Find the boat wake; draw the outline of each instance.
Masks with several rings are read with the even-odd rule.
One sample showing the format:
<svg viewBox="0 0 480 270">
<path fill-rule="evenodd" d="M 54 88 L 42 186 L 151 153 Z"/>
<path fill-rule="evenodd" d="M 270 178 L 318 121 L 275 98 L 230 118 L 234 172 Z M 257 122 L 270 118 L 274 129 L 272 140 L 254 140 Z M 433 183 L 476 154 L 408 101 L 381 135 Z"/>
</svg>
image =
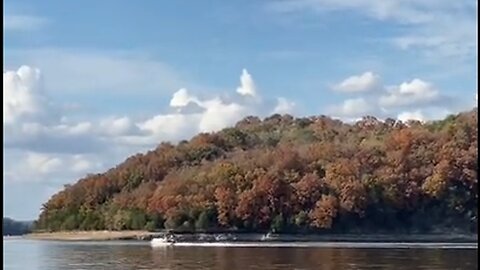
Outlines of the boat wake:
<svg viewBox="0 0 480 270">
<path fill-rule="evenodd" d="M 426 249 L 478 249 L 478 243 L 444 243 L 440 242 L 436 243 L 389 242 L 311 242 L 174 242 L 170 243 L 164 242 L 156 242 L 151 242 L 152 247 L 165 247 L 169 246 L 180 247 L 235 247 L 242 248 L 240 247 L 257 248 L 358 248 L 366 248 L 373 249 L 378 248 L 401 249 L 417 249 L 421 248 Z"/>
</svg>

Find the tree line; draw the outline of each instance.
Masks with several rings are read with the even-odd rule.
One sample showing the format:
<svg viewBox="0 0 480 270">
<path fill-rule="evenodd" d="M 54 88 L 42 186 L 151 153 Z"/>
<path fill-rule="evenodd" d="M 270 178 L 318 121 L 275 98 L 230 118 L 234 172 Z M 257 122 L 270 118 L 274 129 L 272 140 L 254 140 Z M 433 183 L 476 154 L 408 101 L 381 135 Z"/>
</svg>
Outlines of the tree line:
<svg viewBox="0 0 480 270">
<path fill-rule="evenodd" d="M 155 149 L 143 154 L 134 155 L 115 167 L 101 174 L 89 175 L 52 196 L 43 206 L 36 227 L 45 230 L 124 230 L 137 229 L 156 230 L 165 228 L 180 231 L 241 231 L 308 232 L 432 232 L 442 230 L 476 232 L 478 211 L 477 173 L 478 169 L 477 108 L 472 111 L 450 116 L 440 121 L 421 123 L 417 121 L 402 122 L 392 119 L 381 121 L 370 115 L 355 123 L 346 123 L 323 116 L 296 118 L 289 115 L 274 115 L 262 120 L 254 116 L 247 117 L 234 126 L 215 133 L 201 133 L 187 141 L 182 141 L 175 145 L 163 142 Z"/>
<path fill-rule="evenodd" d="M 3 236 L 13 236 L 26 234 L 30 232 L 32 228 L 32 222 L 26 222 L 16 221 L 10 218 L 4 216 L 3 221 L 3 225 L 2 230 Z"/>
</svg>

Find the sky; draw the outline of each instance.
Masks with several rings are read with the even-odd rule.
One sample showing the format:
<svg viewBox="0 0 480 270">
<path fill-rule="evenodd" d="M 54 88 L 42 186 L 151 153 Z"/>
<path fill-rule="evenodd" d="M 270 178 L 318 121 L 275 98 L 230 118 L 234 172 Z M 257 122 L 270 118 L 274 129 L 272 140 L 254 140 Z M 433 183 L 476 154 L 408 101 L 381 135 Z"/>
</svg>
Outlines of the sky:
<svg viewBox="0 0 480 270">
<path fill-rule="evenodd" d="M 4 215 L 21 220 L 36 219 L 43 203 L 66 184 L 73 183 L 86 175 L 105 171 L 133 154 L 151 149 L 163 141 L 176 141 L 189 138 L 199 132 L 218 131 L 249 115 L 266 116 L 276 113 L 303 116 L 324 114 L 347 121 L 354 121 L 366 115 L 425 121 L 443 118 L 447 115 L 472 109 L 477 103 L 477 20 L 478 8 L 476 0 L 340 0 L 148 1 L 139 2 L 118 0 L 92 1 L 61 1 L 5 0 L 4 5 L 3 119 L 4 179 Z"/>
</svg>

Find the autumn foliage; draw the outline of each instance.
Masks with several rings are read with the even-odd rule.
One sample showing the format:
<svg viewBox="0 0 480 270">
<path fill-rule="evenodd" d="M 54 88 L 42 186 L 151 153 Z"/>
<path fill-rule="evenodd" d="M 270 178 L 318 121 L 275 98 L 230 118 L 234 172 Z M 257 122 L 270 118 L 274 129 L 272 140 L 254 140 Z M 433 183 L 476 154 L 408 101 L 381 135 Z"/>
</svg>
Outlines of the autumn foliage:
<svg viewBox="0 0 480 270">
<path fill-rule="evenodd" d="M 317 232 L 426 232 L 444 229 L 466 231 L 476 231 L 478 211 L 477 109 L 470 112 L 452 116 L 443 120 L 421 124 L 417 122 L 404 123 L 390 119 L 381 121 L 369 116 L 351 125 L 325 117 L 294 118 L 288 115 L 274 115 L 263 120 L 253 117 L 247 117 L 235 126 L 213 134 L 200 134 L 191 139 L 177 144 L 162 143 L 154 150 L 130 157 L 126 161 L 102 174 L 90 175 L 54 195 L 43 206 L 37 225 L 40 229 L 55 230 L 145 229 L 152 230 L 165 228 L 184 231 L 233 230 L 242 231 Z"/>
</svg>

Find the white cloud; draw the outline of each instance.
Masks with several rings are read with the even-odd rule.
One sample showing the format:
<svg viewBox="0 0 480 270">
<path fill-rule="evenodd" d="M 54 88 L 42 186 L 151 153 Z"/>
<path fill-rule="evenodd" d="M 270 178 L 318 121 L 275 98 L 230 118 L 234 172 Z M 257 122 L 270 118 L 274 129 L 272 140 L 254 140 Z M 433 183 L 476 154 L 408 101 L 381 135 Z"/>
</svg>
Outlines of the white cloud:
<svg viewBox="0 0 480 270">
<path fill-rule="evenodd" d="M 469 57 L 475 57 L 477 54 L 476 50 L 478 45 L 477 28 L 477 22 L 476 18 L 465 14 L 459 16 L 455 14 L 444 14 L 434 20 L 435 23 L 428 24 L 421 28 L 415 30 L 408 34 L 393 38 L 392 43 L 402 49 L 420 49 L 424 51 L 425 55 L 433 59 L 436 57 L 446 57 L 450 59 L 460 58 L 467 61 Z"/>
<path fill-rule="evenodd" d="M 176 114 L 157 115 L 140 123 L 137 124 L 141 131 L 146 132 L 138 136 L 132 136 L 128 138 L 128 141 L 135 144 L 152 144 L 156 142 L 160 142 L 162 139 L 174 141 L 180 138 L 184 135 L 188 136 L 194 133 L 198 128 L 198 124 L 200 120 L 200 115 L 195 114 L 193 115 L 186 115 L 178 113 Z"/>
<path fill-rule="evenodd" d="M 381 83 L 380 76 L 377 75 L 371 72 L 366 72 L 362 74 L 357 76 L 352 76 L 346 79 L 333 87 L 333 89 L 340 92 L 361 93 L 378 90 L 382 87 Z"/>
<path fill-rule="evenodd" d="M 402 27 L 402 34 L 392 38 L 392 43 L 402 49 L 416 48 L 422 50 L 427 56 L 442 57 L 469 57 L 477 54 L 476 49 L 478 44 L 477 29 L 477 20 L 478 6 L 475 0 L 461 0 L 457 1 L 441 0 L 425 0 L 421 1 L 405 0 L 387 0 L 383 1 L 371 0 L 288 0 L 269 2 L 268 8 L 276 12 L 287 13 L 303 11 L 320 13 L 342 11 L 353 11 L 375 20 L 383 22 L 387 21 L 395 23 Z"/>
<path fill-rule="evenodd" d="M 274 115 L 275 113 L 282 114 L 292 114 L 296 106 L 296 103 L 288 100 L 286 98 L 280 97 L 278 98 L 277 99 L 277 104 L 273 111 Z"/>
<path fill-rule="evenodd" d="M 356 98 L 352 99 L 348 99 L 344 101 L 341 105 L 335 106 L 329 109 L 329 113 L 336 117 L 345 117 L 349 118 L 356 117 L 360 117 L 364 116 L 372 111 L 373 107 L 363 98 Z"/>
<path fill-rule="evenodd" d="M 367 95 L 357 98 L 344 100 L 342 104 L 329 107 L 327 110 L 328 113 L 345 121 L 350 121 L 353 119 L 358 119 L 366 115 L 373 115 L 379 118 L 384 118 L 388 117 L 395 118 L 402 120 L 410 119 L 414 119 L 422 121 L 440 119 L 452 113 L 470 109 L 472 105 L 472 100 L 463 100 L 462 97 L 457 97 L 445 95 L 438 89 L 428 82 L 420 79 L 413 79 L 413 80 L 387 87 L 378 87 L 378 95 Z"/>
<path fill-rule="evenodd" d="M 244 90 L 236 92 L 234 96 L 227 98 L 216 96 L 202 98 L 189 92 L 186 88 L 182 88 L 173 94 L 169 104 L 175 112 L 163 113 L 140 119 L 133 119 L 125 116 L 121 117 L 109 116 L 94 120 L 72 120 L 67 114 L 60 117 L 44 118 L 33 117 L 39 112 L 45 111 L 48 117 L 57 104 L 50 104 L 41 84 L 38 69 L 23 67 L 16 72 L 6 71 L 3 76 L 8 78 L 4 87 L 4 99 L 7 104 L 7 117 L 4 121 L 4 148 L 8 153 L 17 152 L 17 164 L 6 164 L 8 179 L 36 180 L 67 179 L 71 181 L 87 171 L 104 169 L 115 164 L 130 155 L 153 147 L 162 141 L 176 141 L 187 139 L 200 132 L 217 131 L 233 124 L 250 114 L 259 115 L 263 112 L 288 111 L 293 108 L 294 103 L 284 98 L 277 98 L 277 104 L 270 99 L 260 100 L 252 77 L 245 69 L 241 76 L 241 85 L 238 89 Z M 21 163 L 29 168 L 28 173 L 23 172 Z M 196 106 L 195 110 L 184 110 L 193 104 Z M 245 99 L 245 95 L 257 97 L 253 99 Z"/>
<path fill-rule="evenodd" d="M 27 15 L 4 15 L 3 22 L 3 27 L 4 31 L 28 31 L 37 30 L 45 26 L 49 21 L 45 18 L 37 16 Z"/>
<path fill-rule="evenodd" d="M 170 106 L 175 107 L 184 107 L 188 105 L 191 102 L 199 104 L 199 102 L 196 97 L 192 96 L 188 93 L 187 89 L 183 88 L 174 93 L 174 94 L 170 102 Z"/>
<path fill-rule="evenodd" d="M 246 69 L 243 69 L 242 74 L 240 79 L 241 83 L 241 86 L 237 88 L 237 93 L 241 94 L 239 95 L 250 96 L 254 97 L 257 95 L 256 88 L 255 84 L 251 76 Z"/>
<path fill-rule="evenodd" d="M 44 115 L 47 108 L 47 103 L 46 98 L 42 92 L 41 87 L 41 79 L 39 70 L 26 66 L 22 66 L 16 71 L 8 71 L 3 73 L 3 120 L 4 124 L 8 124 L 17 121 L 21 118 L 37 118 Z"/>
<path fill-rule="evenodd" d="M 410 112 L 403 112 L 398 115 L 397 119 L 403 121 L 401 122 L 405 122 L 409 120 L 415 120 L 423 122 L 427 119 L 426 118 L 420 110 L 416 110 L 418 111 Z"/>
<path fill-rule="evenodd" d="M 57 129 L 61 130 L 65 130 L 65 132 L 69 135 L 79 135 L 88 134 L 92 129 L 92 124 L 89 122 L 80 122 L 82 123 L 75 124 L 72 126 L 64 125 L 60 125 L 56 127 Z"/>
<path fill-rule="evenodd" d="M 449 110 L 445 109 L 435 109 L 429 108 L 431 109 L 420 109 L 413 111 L 405 111 L 398 114 L 397 119 L 402 121 L 405 122 L 409 120 L 415 120 L 419 121 L 424 122 L 431 120 L 440 120 L 453 113 Z"/>
<path fill-rule="evenodd" d="M 198 87 L 194 85 L 190 85 L 181 79 L 177 72 L 167 65 L 159 61 L 154 60 L 150 55 L 128 51 L 91 51 L 70 49 L 44 48 L 38 49 L 7 50 L 5 54 L 6 62 L 12 65 L 19 65 L 26 63 L 41 70 L 44 77 L 45 88 L 51 93 L 57 92 L 78 94 L 79 93 L 87 94 L 112 93 L 116 95 L 127 94 L 136 94 L 140 92 L 144 95 L 154 95 L 170 94 L 172 90 L 184 87 Z"/>
<path fill-rule="evenodd" d="M 44 174 L 60 169 L 63 164 L 63 163 L 59 158 L 53 157 L 49 157 L 48 155 L 36 153 L 28 153 L 26 160 L 28 166 L 30 170 Z"/>
<path fill-rule="evenodd" d="M 4 165 L 5 169 L 4 173 L 7 177 L 4 181 L 13 182 L 32 182 L 61 183 L 70 177 L 69 181 L 83 176 L 87 173 L 103 169 L 102 159 L 108 156 L 67 154 L 42 153 L 29 151 L 20 151 L 13 149 L 6 149 L 5 154 L 7 158 Z"/>
<path fill-rule="evenodd" d="M 239 96 L 230 100 L 218 96 L 216 97 L 203 99 L 190 93 L 187 89 L 183 88 L 174 93 L 169 105 L 177 109 L 177 114 L 158 115 L 138 124 L 141 129 L 148 132 L 154 136 L 151 139 L 167 138 L 173 140 L 178 138 L 180 133 L 184 136 L 192 136 L 196 133 L 217 131 L 233 124 L 245 116 L 259 112 L 266 103 L 259 103 L 260 99 L 253 79 L 246 69 L 243 69 L 240 79 L 240 85 L 236 91 Z M 276 106 L 273 110 L 278 109 L 289 110 L 293 104 L 284 98 L 279 99 L 280 107 Z M 194 103 L 197 109 L 193 111 L 182 110 Z M 141 141 L 145 141 L 145 137 L 130 137 L 130 141 L 137 139 Z M 244 96 L 252 97 L 255 99 L 243 99 Z"/>
<path fill-rule="evenodd" d="M 232 103 L 228 104 L 224 103 L 219 99 L 214 99 L 207 102 L 208 106 L 207 109 L 202 116 L 199 127 L 200 131 L 205 132 L 217 131 L 230 125 L 233 125 L 234 123 L 247 115 L 249 111 L 246 107 L 240 104 Z"/>
<path fill-rule="evenodd" d="M 136 128 L 133 123 L 132 120 L 127 117 L 122 117 L 118 118 L 112 117 L 102 119 L 99 124 L 99 130 L 102 132 L 100 133 L 109 136 L 116 136 L 136 133 Z"/>
<path fill-rule="evenodd" d="M 76 173 L 83 173 L 87 172 L 93 168 L 94 166 L 93 164 L 84 157 L 81 155 L 74 155 L 71 160 L 72 166 L 72 171 L 74 171 Z"/>
<path fill-rule="evenodd" d="M 462 13 L 476 7 L 471 4 L 476 1 L 467 0 L 455 1 L 455 2 L 444 0 L 425 0 L 421 1 L 405 0 L 388 0 L 384 1 L 368 0 L 358 0 L 354 1 L 342 0 L 287 0 L 283 1 L 279 1 L 269 4 L 270 8 L 279 12 L 292 12 L 302 10 L 309 10 L 317 12 L 348 10 L 358 11 L 372 18 L 380 20 L 392 20 L 404 24 L 422 24 L 431 22 L 435 20 L 434 14 L 456 13 L 455 11 Z"/>
<path fill-rule="evenodd" d="M 416 106 L 433 104 L 442 100 L 442 96 L 441 96 L 439 91 L 433 87 L 433 85 L 429 83 L 419 79 L 413 79 L 412 81 L 403 83 L 398 86 L 392 87 L 389 91 L 388 95 L 384 95 L 380 97 L 379 102 L 381 106 L 386 107 Z"/>
</svg>

